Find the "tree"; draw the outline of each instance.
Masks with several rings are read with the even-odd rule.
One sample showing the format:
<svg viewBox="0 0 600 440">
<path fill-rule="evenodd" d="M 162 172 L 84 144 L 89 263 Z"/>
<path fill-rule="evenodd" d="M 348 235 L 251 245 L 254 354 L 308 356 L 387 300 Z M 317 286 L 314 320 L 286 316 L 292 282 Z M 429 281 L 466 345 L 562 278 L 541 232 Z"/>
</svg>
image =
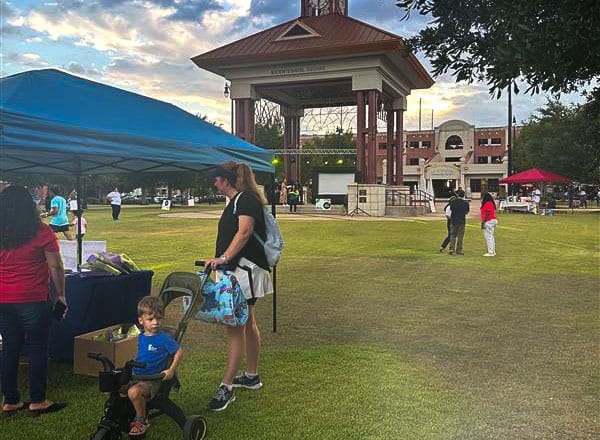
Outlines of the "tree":
<svg viewBox="0 0 600 440">
<path fill-rule="evenodd" d="M 509 86 L 514 79 L 521 78 L 530 85 L 525 92 L 538 93 L 543 90 L 555 93 L 573 91 L 600 76 L 600 7 L 597 0 L 397 0 L 396 5 L 406 10 L 405 19 L 413 12 L 433 17 L 433 21 L 414 38 L 407 39 L 407 49 L 421 49 L 432 62 L 434 76 L 451 70 L 458 81 L 486 81 L 490 87 L 490 91 L 498 94 Z"/>
<path fill-rule="evenodd" d="M 524 125 L 514 145 L 514 158 L 515 168 L 520 171 L 534 167 L 545 169 L 568 176 L 576 180 L 589 183 L 600 181 L 600 140 L 597 135 L 600 131 L 600 116 L 592 111 L 591 104 L 567 106 L 557 101 L 548 101 L 546 105 L 538 110 Z"/>
</svg>

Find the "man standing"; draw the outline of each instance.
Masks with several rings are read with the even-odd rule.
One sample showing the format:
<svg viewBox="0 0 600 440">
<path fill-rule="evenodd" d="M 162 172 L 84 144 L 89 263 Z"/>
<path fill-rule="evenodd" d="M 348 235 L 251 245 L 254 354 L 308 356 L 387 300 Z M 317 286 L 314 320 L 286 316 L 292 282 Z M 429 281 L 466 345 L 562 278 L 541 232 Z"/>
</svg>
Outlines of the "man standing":
<svg viewBox="0 0 600 440">
<path fill-rule="evenodd" d="M 121 196 L 116 186 L 113 191 L 106 195 L 106 199 L 110 202 L 112 210 L 112 217 L 113 221 L 119 220 L 119 216 L 121 208 Z"/>
<path fill-rule="evenodd" d="M 466 216 L 469 212 L 469 203 L 464 200 L 465 193 L 462 189 L 456 190 L 456 198 L 450 202 L 451 219 L 450 222 L 450 248 L 449 255 L 464 255 L 463 248 L 463 243 L 466 221 Z"/>
<path fill-rule="evenodd" d="M 447 222 L 447 235 L 441 244 L 439 249 L 440 253 L 443 253 L 450 242 L 451 230 L 451 213 L 450 204 L 456 197 L 455 193 L 451 191 L 451 196 L 448 201 L 444 208 L 444 212 Z"/>
<path fill-rule="evenodd" d="M 69 230 L 69 223 L 67 215 L 67 202 L 63 197 L 59 195 L 59 188 L 53 187 L 49 189 L 48 193 L 51 198 L 50 205 L 50 210 L 46 213 L 46 217 L 52 217 L 49 225 L 55 233 L 62 232 L 67 240 L 73 240 L 73 237 Z"/>
</svg>

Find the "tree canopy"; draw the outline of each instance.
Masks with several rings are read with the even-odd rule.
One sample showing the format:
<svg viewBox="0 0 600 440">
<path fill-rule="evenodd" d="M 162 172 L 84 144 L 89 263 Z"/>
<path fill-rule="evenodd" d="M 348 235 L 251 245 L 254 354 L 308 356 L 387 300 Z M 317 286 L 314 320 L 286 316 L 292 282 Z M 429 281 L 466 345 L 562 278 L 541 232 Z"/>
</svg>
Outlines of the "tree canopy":
<svg viewBox="0 0 600 440">
<path fill-rule="evenodd" d="M 419 49 L 431 60 L 434 76 L 452 71 L 457 81 L 486 81 L 491 91 L 498 94 L 512 83 L 514 79 L 520 78 L 530 85 L 525 92 L 536 93 L 543 91 L 555 93 L 575 91 L 578 87 L 600 78 L 600 7 L 597 0 L 399 0 L 395 4 L 406 11 L 404 18 L 415 12 L 433 17 L 432 21 L 415 37 L 406 40 L 408 50 Z"/>
<path fill-rule="evenodd" d="M 519 172 L 533 167 L 537 167 L 568 176 L 578 181 L 588 183 L 600 181 L 600 140 L 597 135 L 600 131 L 600 116 L 593 111 L 590 104 L 567 106 L 557 101 L 548 101 L 546 105 L 538 110 L 523 126 L 514 146 L 514 159 L 515 167 Z"/>
</svg>

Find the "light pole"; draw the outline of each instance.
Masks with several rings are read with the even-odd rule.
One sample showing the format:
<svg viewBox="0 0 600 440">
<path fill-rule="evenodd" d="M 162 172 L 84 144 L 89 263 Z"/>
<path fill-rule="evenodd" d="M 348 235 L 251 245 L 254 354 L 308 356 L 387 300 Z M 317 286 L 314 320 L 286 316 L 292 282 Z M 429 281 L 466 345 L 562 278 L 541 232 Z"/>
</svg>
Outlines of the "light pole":
<svg viewBox="0 0 600 440">
<path fill-rule="evenodd" d="M 512 110 L 512 80 L 508 87 L 508 108 L 507 145 L 507 157 L 508 161 L 507 168 L 507 175 L 510 176 L 512 175 L 512 133 L 512 123 L 513 119 Z M 509 195 L 512 195 L 512 185 L 509 184 Z"/>
</svg>

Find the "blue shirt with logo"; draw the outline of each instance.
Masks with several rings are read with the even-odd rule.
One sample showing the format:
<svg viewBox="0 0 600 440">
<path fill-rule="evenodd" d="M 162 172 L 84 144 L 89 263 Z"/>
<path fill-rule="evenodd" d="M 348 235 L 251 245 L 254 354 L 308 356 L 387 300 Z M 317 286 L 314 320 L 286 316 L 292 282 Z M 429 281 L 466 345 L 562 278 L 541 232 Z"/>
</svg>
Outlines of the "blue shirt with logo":
<svg viewBox="0 0 600 440">
<path fill-rule="evenodd" d="M 159 374 L 167 368 L 166 364 L 168 356 L 175 354 L 179 348 L 179 345 L 170 334 L 162 331 L 155 335 L 147 336 L 142 333 L 138 336 L 138 350 L 137 361 L 146 363 L 146 368 L 134 368 L 133 374 L 137 375 L 150 375 Z"/>
<path fill-rule="evenodd" d="M 57 209 L 57 213 L 50 219 L 50 224 L 56 226 L 61 226 L 68 225 L 69 223 L 67 215 L 67 205 L 66 200 L 60 196 L 56 196 L 52 198 L 50 205 L 51 211 L 55 206 Z"/>
</svg>

